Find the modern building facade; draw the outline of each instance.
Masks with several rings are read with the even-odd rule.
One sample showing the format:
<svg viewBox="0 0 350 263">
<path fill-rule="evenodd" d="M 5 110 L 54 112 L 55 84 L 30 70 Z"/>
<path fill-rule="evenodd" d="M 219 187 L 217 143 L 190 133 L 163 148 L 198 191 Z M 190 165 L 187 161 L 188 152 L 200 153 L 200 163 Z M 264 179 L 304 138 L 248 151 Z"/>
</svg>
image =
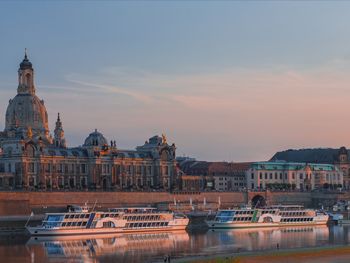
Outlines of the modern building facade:
<svg viewBox="0 0 350 263">
<path fill-rule="evenodd" d="M 248 189 L 256 189 L 263 190 L 269 188 L 283 189 L 310 190 L 328 188 L 332 188 L 334 189 L 343 186 L 343 173 L 337 166 L 330 164 L 301 163 L 280 161 L 272 161 L 270 162 L 257 162 L 252 164 L 250 169 L 246 172 L 247 183 Z"/>
<path fill-rule="evenodd" d="M 108 141 L 100 132 L 96 130 L 89 134 L 81 147 L 67 147 L 61 116 L 58 114 L 53 137 L 50 133 L 48 122 L 48 116 L 44 101 L 37 97 L 34 82 L 34 69 L 26 54 L 18 69 L 18 82 L 17 95 L 9 101 L 5 118 L 5 129 L 0 134 L 0 189 L 53 190 L 65 189 L 76 190 L 101 189 L 110 190 L 149 190 L 153 189 L 170 190 L 174 188 L 177 183 L 176 152 L 175 144 L 169 145 L 165 136 L 154 136 L 134 150 L 123 150 L 118 148 L 115 141 Z"/>
</svg>

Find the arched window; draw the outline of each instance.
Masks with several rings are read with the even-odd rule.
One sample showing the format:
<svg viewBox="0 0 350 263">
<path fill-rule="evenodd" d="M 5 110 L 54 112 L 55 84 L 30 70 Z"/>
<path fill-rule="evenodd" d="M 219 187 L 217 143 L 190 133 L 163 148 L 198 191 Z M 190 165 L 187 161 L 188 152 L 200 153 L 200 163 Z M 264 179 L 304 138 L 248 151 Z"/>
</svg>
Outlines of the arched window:
<svg viewBox="0 0 350 263">
<path fill-rule="evenodd" d="M 27 153 L 29 157 L 34 157 L 35 155 L 35 150 L 34 146 L 30 145 L 28 145 L 27 149 Z"/>
<path fill-rule="evenodd" d="M 26 84 L 28 87 L 31 83 L 31 74 L 29 73 L 27 73 L 25 77 Z"/>
</svg>

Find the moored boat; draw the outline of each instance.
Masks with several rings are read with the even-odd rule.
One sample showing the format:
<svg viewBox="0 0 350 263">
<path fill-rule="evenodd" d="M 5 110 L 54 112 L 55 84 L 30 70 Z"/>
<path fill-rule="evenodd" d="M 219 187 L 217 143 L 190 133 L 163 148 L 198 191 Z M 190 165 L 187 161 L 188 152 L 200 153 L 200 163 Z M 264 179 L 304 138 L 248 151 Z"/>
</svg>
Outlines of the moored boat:
<svg viewBox="0 0 350 263">
<path fill-rule="evenodd" d="M 274 206 L 263 208 L 250 209 L 252 208 L 235 209 L 219 210 L 214 218 L 206 221 L 209 228 L 242 228 L 265 227 L 297 226 L 312 225 L 326 225 L 329 217 L 325 212 L 311 209 L 305 209 L 301 206 L 291 205 L 285 206 L 279 205 L 281 206 Z"/>
<path fill-rule="evenodd" d="M 166 211 L 159 211 L 154 208 L 147 208 L 141 207 L 139 208 L 115 208 L 111 209 L 107 212 L 89 211 L 87 209 L 75 210 L 65 213 L 47 213 L 40 226 L 32 227 L 26 227 L 30 234 L 34 236 L 53 235 L 71 235 L 94 234 L 122 233 L 141 232 L 170 231 L 181 230 L 185 230 L 190 220 L 185 215 Z"/>
</svg>

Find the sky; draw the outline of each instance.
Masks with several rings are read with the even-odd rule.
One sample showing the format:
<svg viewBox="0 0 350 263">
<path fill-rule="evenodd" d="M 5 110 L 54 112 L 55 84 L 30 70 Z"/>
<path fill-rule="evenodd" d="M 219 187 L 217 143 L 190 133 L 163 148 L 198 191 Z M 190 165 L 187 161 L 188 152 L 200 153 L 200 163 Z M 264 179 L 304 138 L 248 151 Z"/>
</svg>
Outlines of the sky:
<svg viewBox="0 0 350 263">
<path fill-rule="evenodd" d="M 350 146 L 350 37 L 350 2 L 296 1 L 177 1 L 170 2 L 151 1 L 0 1 L 0 130 L 4 130 L 5 114 L 8 100 L 16 95 L 18 66 L 23 57 L 25 47 L 34 66 L 37 95 L 44 100 L 49 116 L 50 129 L 53 131 L 57 113 L 61 113 L 66 138 L 69 146 L 81 145 L 90 132 L 96 128 L 103 133 L 108 140 L 116 140 L 118 149 L 132 149 L 154 135 L 165 133 L 169 142 L 177 144 L 177 156 L 190 156 L 202 160 L 225 161 L 260 161 L 270 159 L 275 152 L 287 149 Z"/>
</svg>

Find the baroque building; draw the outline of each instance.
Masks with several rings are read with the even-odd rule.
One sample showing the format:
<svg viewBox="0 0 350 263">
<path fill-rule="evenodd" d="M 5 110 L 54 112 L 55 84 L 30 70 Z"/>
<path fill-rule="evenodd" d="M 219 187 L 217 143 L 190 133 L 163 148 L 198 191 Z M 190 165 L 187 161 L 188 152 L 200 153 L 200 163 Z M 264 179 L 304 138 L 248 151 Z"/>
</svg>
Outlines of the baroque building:
<svg viewBox="0 0 350 263">
<path fill-rule="evenodd" d="M 246 171 L 247 185 L 248 189 L 255 190 L 276 189 L 287 189 L 307 191 L 326 188 L 337 189 L 343 187 L 343 172 L 336 166 L 332 164 L 322 164 L 279 161 L 270 161 L 268 162 L 257 162 L 252 164 L 250 169 Z"/>
<path fill-rule="evenodd" d="M 278 161 L 283 160 L 289 162 L 304 162 L 309 163 L 328 164 L 332 164 L 336 166 L 340 170 L 343 172 L 343 189 L 350 190 L 350 151 L 343 146 L 338 149 L 330 148 L 324 148 L 302 149 L 290 149 L 285 151 L 277 152 L 271 159 L 271 161 Z"/>
<path fill-rule="evenodd" d="M 115 141 L 108 141 L 100 132 L 96 130 L 89 134 L 82 146 L 69 148 L 65 139 L 63 125 L 60 114 L 58 114 L 53 137 L 50 133 L 48 122 L 48 116 L 44 101 L 37 97 L 34 81 L 34 69 L 26 54 L 18 69 L 18 82 L 17 95 L 9 101 L 6 113 L 5 129 L 0 134 L 0 189 L 49 190 L 58 190 L 62 189 L 77 190 L 99 189 L 108 190 L 142 190 L 146 191 L 156 189 L 169 191 L 174 189 L 177 183 L 176 150 L 175 144 L 169 145 L 165 137 L 154 136 L 134 150 L 123 150 L 118 148 Z"/>
</svg>

